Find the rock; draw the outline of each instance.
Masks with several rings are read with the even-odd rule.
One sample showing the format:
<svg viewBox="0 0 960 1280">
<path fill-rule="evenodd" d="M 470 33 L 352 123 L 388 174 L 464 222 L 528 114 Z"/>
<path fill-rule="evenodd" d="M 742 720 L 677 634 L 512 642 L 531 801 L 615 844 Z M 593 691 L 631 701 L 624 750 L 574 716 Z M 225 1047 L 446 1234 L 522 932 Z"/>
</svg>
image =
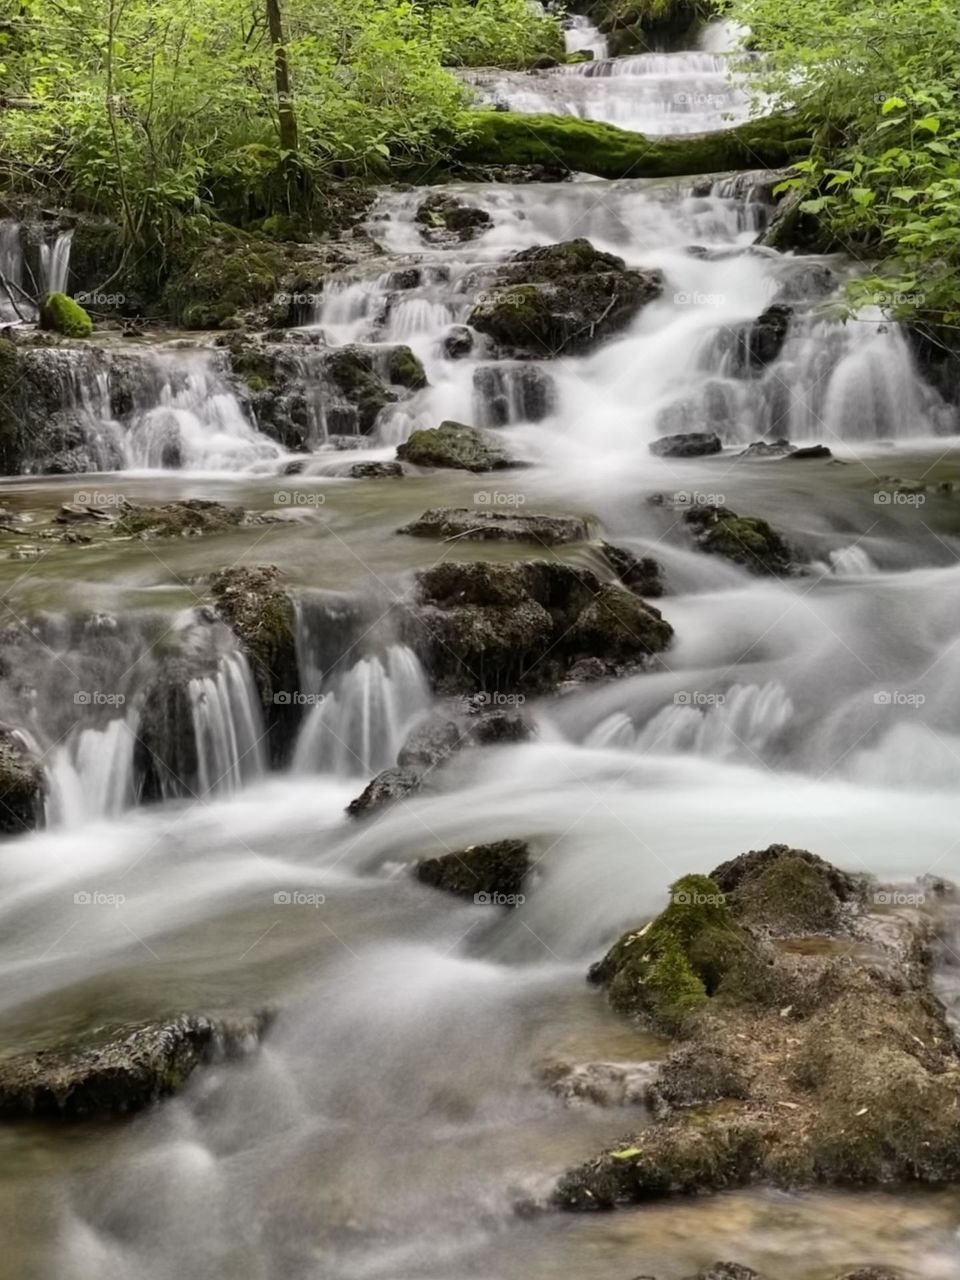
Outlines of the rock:
<svg viewBox="0 0 960 1280">
<path fill-rule="evenodd" d="M 41 299 L 39 313 L 40 328 L 72 338 L 87 338 L 93 333 L 93 323 L 86 311 L 73 299 L 62 293 L 48 293 Z"/>
<path fill-rule="evenodd" d="M 658 611 L 618 584 L 602 583 L 592 572 L 554 561 L 456 563 L 447 561 L 417 575 L 415 601 L 408 614 L 408 637 L 419 649 L 438 690 L 454 693 L 482 693 L 488 697 L 511 690 L 553 688 L 579 659 L 599 657 L 608 675 L 641 665 L 669 643 L 673 630 Z"/>
<path fill-rule="evenodd" d="M 542 1069 L 541 1077 L 551 1091 L 566 1102 L 588 1102 L 602 1107 L 644 1105 L 647 1101 L 651 1084 L 657 1073 L 658 1066 L 655 1062 L 643 1063 L 598 1062 L 582 1064 L 559 1062 L 549 1064 Z"/>
<path fill-rule="evenodd" d="M 904 1273 L 887 1267 L 865 1266 L 846 1271 L 836 1277 L 835 1280 L 906 1280 Z"/>
<path fill-rule="evenodd" d="M 65 1045 L 55 1049 L 0 1059 L 0 1117 L 11 1120 L 26 1117 L 73 1120 L 137 1111 L 182 1088 L 196 1067 L 217 1058 L 240 1056 L 258 1043 L 272 1017 L 267 1012 L 247 1017 L 210 1017 L 188 1014 L 160 1023 L 151 1023 L 97 1034 L 88 1045 Z"/>
<path fill-rule="evenodd" d="M 457 721 L 439 716 L 431 718 L 416 727 L 409 733 L 397 755 L 397 765 L 403 768 L 431 768 L 446 759 L 460 748 L 463 743 L 466 731 Z"/>
<path fill-rule="evenodd" d="M 693 1280 L 766 1280 L 763 1276 L 752 1268 L 735 1262 L 717 1262 L 699 1272 Z"/>
<path fill-rule="evenodd" d="M 430 509 L 416 520 L 400 529 L 399 533 L 413 536 L 474 541 L 532 542 L 545 546 L 584 541 L 590 537 L 587 522 L 578 517 L 454 508 Z"/>
<path fill-rule="evenodd" d="M 351 801 L 346 810 L 349 815 L 355 817 L 366 816 L 387 804 L 414 794 L 420 790 L 422 785 L 422 771 L 414 768 L 390 768 L 383 771 L 372 780 L 358 797 Z"/>
<path fill-rule="evenodd" d="M 930 990 L 930 942 L 936 923 L 917 909 L 874 914 L 864 878 L 850 876 L 807 852 L 777 845 L 721 865 L 713 877 L 685 876 L 672 887 L 670 905 L 653 921 L 624 935 L 591 972 L 618 1008 L 677 1035 L 656 1083 L 656 1119 L 640 1135 L 567 1173 L 556 1188 L 556 1204 L 571 1209 L 604 1208 L 675 1192 L 713 1191 L 759 1183 L 791 1188 L 827 1184 L 862 1186 L 955 1180 L 960 1170 L 960 1052 L 950 1033 L 944 1008 Z M 792 930 L 819 930 L 812 944 L 801 945 Z"/>
<path fill-rule="evenodd" d="M 277 693 L 289 694 L 299 689 L 299 668 L 296 648 L 294 607 L 281 572 L 277 566 L 236 566 L 215 574 L 210 583 L 210 592 L 220 615 L 240 641 L 249 660 L 267 718 L 269 754 L 274 766 L 285 762 L 293 743 L 302 713 L 302 704 L 296 699 L 276 700 Z"/>
<path fill-rule="evenodd" d="M 793 571 L 794 563 L 791 549 L 781 536 L 764 520 L 758 517 L 741 516 L 725 507 L 704 504 L 685 510 L 683 520 L 692 531 L 698 548 L 706 553 L 721 555 L 755 574 L 763 576 L 787 576 Z"/>
<path fill-rule="evenodd" d="M 632 551 L 602 541 L 600 545 L 604 556 L 620 581 L 639 596 L 647 598 L 657 598 L 663 595 L 662 569 L 658 562 L 651 557 L 637 557 Z"/>
<path fill-rule="evenodd" d="M 443 354 L 449 359 L 460 359 L 469 356 L 473 350 L 474 340 L 470 329 L 462 325 L 452 326 L 442 340 Z"/>
<path fill-rule="evenodd" d="M 405 474 L 402 465 L 396 461 L 376 461 L 372 462 L 361 462 L 352 464 L 349 469 L 348 474 L 351 478 L 362 479 L 391 478 L 401 477 Z"/>
<path fill-rule="evenodd" d="M 794 448 L 785 438 L 779 438 L 772 441 L 754 441 L 737 455 L 743 457 L 783 457 L 792 453 Z"/>
<path fill-rule="evenodd" d="M 473 239 L 493 224 L 493 219 L 487 211 L 464 203 L 439 190 L 427 197 L 417 209 L 415 220 L 423 229 L 421 233 L 425 239 L 432 243 L 441 243 L 447 239 L 463 242 Z"/>
<path fill-rule="evenodd" d="M 761 372 L 779 356 L 786 339 L 793 314 L 793 307 L 783 304 L 772 304 L 754 322 L 738 334 L 737 345 L 738 366 L 745 372 Z"/>
<path fill-rule="evenodd" d="M 16 733 L 8 729 L 0 729 L 0 834 L 13 835 L 34 829 L 42 823 L 45 791 L 45 775 L 42 767 Z"/>
<path fill-rule="evenodd" d="M 268 239 L 252 235 L 221 223 L 188 264 L 170 277 L 164 289 L 163 304 L 174 323 L 193 329 L 234 328 L 241 314 L 270 303 L 279 290 L 285 265 L 282 247 Z"/>
<path fill-rule="evenodd" d="M 422 883 L 462 897 L 496 902 L 501 898 L 515 898 L 520 894 L 531 864 L 529 846 L 523 840 L 502 840 L 488 844 L 470 846 L 466 849 L 418 862 L 415 866 L 416 877 Z"/>
<path fill-rule="evenodd" d="M 397 450 L 397 458 L 417 466 L 461 469 L 476 473 L 507 468 L 514 464 L 499 440 L 487 433 L 466 425 L 446 420 L 438 428 L 416 430 Z"/>
<path fill-rule="evenodd" d="M 53 519 L 54 524 L 69 525 L 75 525 L 81 523 L 105 525 L 113 523 L 116 518 L 114 513 L 104 508 L 80 503 L 71 502 L 62 504 Z"/>
<path fill-rule="evenodd" d="M 811 446 L 793 449 L 788 455 L 791 460 L 804 460 L 830 458 L 833 456 L 830 448 L 823 445 Z"/>
<path fill-rule="evenodd" d="M 557 395 L 554 380 L 537 364 L 526 363 L 515 365 L 501 363 L 497 365 L 485 365 L 475 369 L 473 378 L 475 413 L 482 426 L 495 428 L 508 425 L 512 422 L 540 422 L 557 409 Z"/>
<path fill-rule="evenodd" d="M 155 506 L 147 506 L 127 503 L 123 505 L 112 531 L 116 536 L 134 536 L 144 539 L 173 536 L 195 536 L 225 532 L 241 526 L 249 526 L 268 523 L 263 517 L 248 513 L 241 507 L 229 506 L 213 500 L 201 499 L 188 499 Z"/>
<path fill-rule="evenodd" d="M 401 345 L 393 348 L 387 358 L 387 376 L 390 383 L 414 390 L 421 390 L 429 384 L 422 363 L 415 355 L 408 346 Z"/>
<path fill-rule="evenodd" d="M 534 728 L 530 721 L 520 713 L 503 710 L 493 710 L 474 715 L 468 723 L 467 738 L 469 744 L 478 746 L 512 744 L 531 740 L 534 736 Z"/>
<path fill-rule="evenodd" d="M 650 452 L 659 457 L 678 458 L 701 457 L 721 452 L 723 446 L 720 438 L 715 432 L 692 432 L 663 436 L 649 444 Z"/>
<path fill-rule="evenodd" d="M 628 270 L 621 258 L 595 250 L 585 238 L 521 251 L 496 272 L 495 287 L 485 293 L 469 317 L 470 326 L 492 338 L 505 353 L 540 356 L 583 353 L 628 326 L 641 307 L 661 294 L 664 282 L 661 272 Z"/>
</svg>

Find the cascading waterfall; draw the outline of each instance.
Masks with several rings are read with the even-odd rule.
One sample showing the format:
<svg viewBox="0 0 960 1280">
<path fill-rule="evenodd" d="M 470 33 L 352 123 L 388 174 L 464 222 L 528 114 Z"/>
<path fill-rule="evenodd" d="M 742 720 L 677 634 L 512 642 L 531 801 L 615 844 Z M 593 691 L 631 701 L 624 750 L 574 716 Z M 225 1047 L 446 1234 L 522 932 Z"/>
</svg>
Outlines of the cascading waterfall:
<svg viewBox="0 0 960 1280">
<path fill-rule="evenodd" d="M 0 219 L 0 295 L 0 323 L 17 323 L 30 311 L 29 304 L 20 291 L 23 285 L 22 226 L 13 219 Z"/>
<path fill-rule="evenodd" d="M 74 232 L 72 228 L 57 233 L 52 241 L 45 241 L 40 247 L 41 284 L 43 293 L 66 292 L 68 283 L 71 246 Z"/>
<path fill-rule="evenodd" d="M 188 690 L 197 751 L 197 787 L 200 798 L 232 793 L 263 775 L 266 765 L 264 743 L 265 731 L 258 696 L 248 662 L 240 652 L 236 651 L 222 657 L 215 675 L 196 678 L 189 683 Z"/>
<path fill-rule="evenodd" d="M 566 54 L 588 52 L 596 59 L 606 58 L 608 51 L 608 40 L 588 18 L 579 14 L 570 14 L 565 20 L 564 37 Z"/>
<path fill-rule="evenodd" d="M 138 717 L 133 713 L 113 717 L 103 727 L 84 727 L 64 743 L 55 747 L 45 762 L 48 784 L 45 817 L 47 825 L 57 827 L 72 827 L 94 818 L 117 816 L 134 801 L 133 761 Z"/>
</svg>

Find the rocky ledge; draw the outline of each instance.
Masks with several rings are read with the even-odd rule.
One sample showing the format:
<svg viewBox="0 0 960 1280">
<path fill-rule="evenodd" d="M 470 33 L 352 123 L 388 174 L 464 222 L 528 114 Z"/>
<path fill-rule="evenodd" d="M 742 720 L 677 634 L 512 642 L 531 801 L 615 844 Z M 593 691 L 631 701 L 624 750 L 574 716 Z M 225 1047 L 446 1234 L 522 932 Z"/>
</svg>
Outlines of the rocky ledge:
<svg viewBox="0 0 960 1280">
<path fill-rule="evenodd" d="M 563 1175 L 554 1193 L 555 1204 L 568 1210 L 608 1209 L 666 1194 L 711 1191 L 762 1183 L 791 1188 L 823 1184 L 860 1186 L 956 1180 L 960 1175 L 960 1056 L 943 1007 L 930 991 L 930 945 L 951 890 L 943 884 L 900 896 L 879 889 L 866 878 L 848 875 L 806 851 L 779 845 L 738 857 L 707 875 L 686 875 L 672 886 L 669 905 L 657 918 L 625 934 L 590 972 L 591 980 L 603 986 L 616 1010 L 674 1038 L 650 1095 L 654 1118 L 633 1137 Z"/>
<path fill-rule="evenodd" d="M 272 1017 L 268 1012 L 241 1017 L 213 1017 L 185 1015 L 163 1022 L 96 1033 L 86 1045 L 64 1047 L 0 1059 L 0 1118 L 82 1119 L 139 1110 L 180 1089 L 199 1064 L 245 1055 L 257 1046 Z"/>
</svg>

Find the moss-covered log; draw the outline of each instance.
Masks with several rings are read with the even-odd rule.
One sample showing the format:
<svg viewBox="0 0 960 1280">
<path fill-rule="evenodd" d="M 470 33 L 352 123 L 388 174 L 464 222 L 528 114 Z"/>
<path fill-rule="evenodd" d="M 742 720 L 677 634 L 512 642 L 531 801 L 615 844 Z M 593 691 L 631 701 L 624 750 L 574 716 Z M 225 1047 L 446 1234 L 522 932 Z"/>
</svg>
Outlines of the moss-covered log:
<svg viewBox="0 0 960 1280">
<path fill-rule="evenodd" d="M 803 122 L 794 116 L 778 115 L 747 122 L 726 130 L 675 137 L 651 138 L 603 123 L 562 116 L 479 111 L 472 117 L 473 129 L 455 158 L 461 163 L 487 165 L 540 165 L 588 173 L 607 179 L 673 177 L 739 169 L 780 168 L 810 151 L 811 141 Z"/>
</svg>

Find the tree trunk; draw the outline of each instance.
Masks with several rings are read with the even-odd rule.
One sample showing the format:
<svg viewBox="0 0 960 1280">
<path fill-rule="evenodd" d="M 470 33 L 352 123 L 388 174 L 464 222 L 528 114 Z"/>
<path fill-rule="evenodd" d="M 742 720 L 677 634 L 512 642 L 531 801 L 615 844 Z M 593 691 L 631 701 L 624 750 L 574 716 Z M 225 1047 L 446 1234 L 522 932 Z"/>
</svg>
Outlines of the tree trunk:
<svg viewBox="0 0 960 1280">
<path fill-rule="evenodd" d="M 283 150 L 292 153 L 298 150 L 298 131 L 286 49 L 284 43 L 280 0 L 266 0 L 269 35 L 274 54 L 274 63 L 280 143 Z"/>
</svg>

